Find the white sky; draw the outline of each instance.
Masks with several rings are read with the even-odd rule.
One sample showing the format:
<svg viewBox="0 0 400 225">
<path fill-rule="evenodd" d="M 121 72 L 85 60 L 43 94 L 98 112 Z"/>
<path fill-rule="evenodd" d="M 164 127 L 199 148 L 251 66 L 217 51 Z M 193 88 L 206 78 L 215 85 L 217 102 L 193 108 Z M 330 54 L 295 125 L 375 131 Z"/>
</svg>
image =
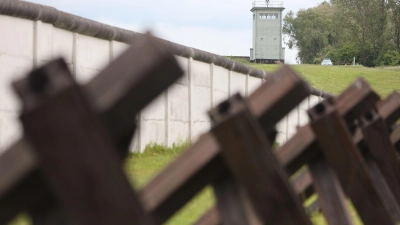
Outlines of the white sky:
<svg viewBox="0 0 400 225">
<path fill-rule="evenodd" d="M 230 56 L 233 55 L 248 56 L 252 43 L 252 14 L 250 11 L 252 4 L 252 0 L 162 0 L 155 1 L 142 0 L 28 0 L 28 1 L 50 6 L 57 8 L 59 10 L 115 26 L 139 32 L 143 32 L 150 28 L 156 36 L 181 44 L 218 54 Z M 304 9 L 315 6 L 324 0 L 311 0 L 307 1 L 287 0 L 283 2 L 285 7 L 284 15 L 291 10 L 296 12 L 302 8 Z M 291 51 L 286 48 L 286 63 L 290 64 L 295 63 L 296 51 Z"/>
</svg>

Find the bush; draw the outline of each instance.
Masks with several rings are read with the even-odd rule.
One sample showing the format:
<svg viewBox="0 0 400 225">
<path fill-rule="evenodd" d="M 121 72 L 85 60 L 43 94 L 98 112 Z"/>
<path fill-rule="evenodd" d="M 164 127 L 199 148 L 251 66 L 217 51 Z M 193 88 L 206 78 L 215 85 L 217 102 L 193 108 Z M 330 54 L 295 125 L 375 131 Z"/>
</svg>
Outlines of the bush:
<svg viewBox="0 0 400 225">
<path fill-rule="evenodd" d="M 356 44 L 352 43 L 345 43 L 347 44 L 343 44 L 340 48 L 332 49 L 330 53 L 329 52 L 329 56 L 334 63 L 337 64 L 340 62 L 345 62 L 349 63 L 353 62 L 353 57 L 355 57 L 358 59 L 360 55 L 360 50 Z"/>
<path fill-rule="evenodd" d="M 321 64 L 322 60 L 320 57 L 314 57 L 310 63 L 313 64 Z"/>
<path fill-rule="evenodd" d="M 377 60 L 376 64 L 382 66 L 393 66 L 400 65 L 400 53 L 394 50 L 387 50 L 387 51 L 380 55 Z"/>
</svg>

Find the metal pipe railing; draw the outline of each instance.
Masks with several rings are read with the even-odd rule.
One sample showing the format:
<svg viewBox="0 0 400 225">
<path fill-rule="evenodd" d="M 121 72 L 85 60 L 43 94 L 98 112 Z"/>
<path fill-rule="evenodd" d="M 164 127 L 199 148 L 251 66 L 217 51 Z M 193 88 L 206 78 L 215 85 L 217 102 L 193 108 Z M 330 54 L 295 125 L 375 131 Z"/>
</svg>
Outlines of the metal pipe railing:
<svg viewBox="0 0 400 225">
<path fill-rule="evenodd" d="M 256 0 L 254 1 L 253 2 L 253 7 L 272 7 L 283 8 L 284 6 L 283 1 L 272 1 L 260 0 Z"/>
</svg>

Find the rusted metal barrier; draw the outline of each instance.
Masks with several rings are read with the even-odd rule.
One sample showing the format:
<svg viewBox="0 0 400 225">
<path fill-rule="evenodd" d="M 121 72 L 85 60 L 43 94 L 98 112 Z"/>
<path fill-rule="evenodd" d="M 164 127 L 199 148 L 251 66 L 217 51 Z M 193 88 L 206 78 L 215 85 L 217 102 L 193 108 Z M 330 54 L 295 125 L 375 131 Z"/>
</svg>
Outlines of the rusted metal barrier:
<svg viewBox="0 0 400 225">
<path fill-rule="evenodd" d="M 347 199 L 350 199 L 364 224 L 398 224 L 400 220 L 400 167 L 397 154 L 400 145 L 400 127 L 394 125 L 400 115 L 400 96 L 396 91 L 382 102 L 363 78 L 358 79 L 336 98 L 330 97 L 309 110 L 310 123 L 298 129 L 296 134 L 284 145 L 275 150 L 271 149 L 276 135 L 275 125 L 310 94 L 310 88 L 288 65 L 269 75 L 269 80 L 246 99 L 236 94 L 209 111 L 213 126 L 176 159 L 167 166 L 140 191 L 136 191 L 131 188 L 122 170 L 122 162 L 135 129 L 134 115 L 183 74 L 173 56 L 156 39 L 147 36 L 135 41 L 131 48 L 83 88 L 76 84 L 63 61 L 57 60 L 31 72 L 26 78 L 14 83 L 14 88 L 21 100 L 23 107 L 21 118 L 25 136 L 0 157 L 0 224 L 5 224 L 21 211 L 27 211 L 35 224 L 163 224 L 207 185 L 213 186 L 217 204 L 210 209 L 194 224 L 297 224 L 312 225 L 298 195 L 317 193 L 319 206 L 329 225 L 353 224 Z M 136 54 L 145 50 L 147 57 Z"/>
<path fill-rule="evenodd" d="M 318 160 L 321 156 L 321 150 L 313 135 L 309 124 L 304 127 L 299 129 L 297 134 L 287 143 L 276 151 L 277 159 L 281 159 L 281 165 L 287 165 L 287 171 L 292 174 L 307 163 L 313 172 L 312 177 L 317 180 L 314 184 L 321 198 L 320 199 L 325 205 L 323 210 L 328 220 L 331 218 L 330 224 L 349 224 L 353 223 L 349 219 L 347 206 L 344 200 L 344 195 L 339 184 L 336 176 L 328 166 L 323 158 Z M 350 130 L 356 130 L 355 121 L 374 107 L 379 98 L 372 90 L 366 82 L 361 79 L 356 82 L 341 94 L 334 102 L 335 106 Z M 378 174 L 379 179 L 373 179 L 369 185 L 379 197 L 381 204 L 379 207 L 381 211 L 377 217 L 383 221 L 391 217 L 390 221 L 386 220 L 389 224 L 397 221 L 397 202 L 390 198 L 393 194 L 391 190 L 380 188 L 390 182 L 396 182 L 392 180 L 388 182 L 383 177 Z M 399 118 L 400 102 L 399 94 L 395 92 L 385 100 L 378 104 L 380 114 L 387 124 L 395 122 L 396 118 Z M 359 204 L 357 209 L 365 224 L 371 224 L 375 223 L 374 216 L 367 208 L 368 205 L 362 205 L 370 201 L 376 208 L 375 200 L 361 199 L 363 203 Z M 293 182 L 295 189 L 299 192 L 304 191 L 312 184 L 312 180 L 308 174 L 307 170 L 303 170 Z M 362 141 L 362 137 L 358 128 L 354 139 L 354 143 L 360 145 Z M 217 218 L 214 212 L 210 211 L 200 219 L 205 220 L 209 214 L 214 218 Z M 391 160 L 393 160 L 393 152 L 390 148 L 386 151 L 384 147 L 381 151 L 385 151 L 392 155 Z M 397 139 L 392 135 L 392 143 L 398 143 Z M 338 209 L 341 213 L 340 216 L 336 214 Z M 221 222 L 214 220 L 214 224 L 218 224 Z M 380 160 L 381 165 L 386 163 Z M 331 207 L 333 206 L 341 208 L 341 209 Z M 387 143 L 388 136 L 385 136 Z M 369 169 L 374 167 L 368 166 Z M 371 172 L 375 171 L 370 169 Z"/>
<path fill-rule="evenodd" d="M 361 125 L 354 133 L 353 142 L 360 150 L 367 159 L 370 154 L 369 149 L 376 152 L 377 156 L 372 158 L 382 169 L 383 174 L 395 196 L 394 196 L 398 202 L 398 189 L 396 188 L 398 180 L 397 176 L 398 164 L 396 154 L 393 147 L 399 142 L 399 137 L 395 134 L 399 131 L 396 126 L 391 134 L 392 135 L 386 135 L 391 132 L 395 123 L 400 117 L 400 94 L 397 92 L 393 92 L 384 100 L 378 101 L 376 105 L 377 113 L 376 112 L 375 107 L 371 107 L 371 115 L 374 115 L 373 121 L 368 123 L 369 125 L 369 132 L 377 132 L 374 134 L 370 134 L 370 136 L 364 140 L 362 130 L 364 130 Z M 303 174 L 308 173 L 308 170 L 304 170 L 295 177 L 293 181 L 295 183 L 299 183 L 303 184 L 298 192 L 304 193 L 307 198 L 313 194 L 314 192 L 312 185 L 312 179 L 307 180 L 303 179 Z M 372 141 L 375 146 L 368 147 L 364 141 L 370 142 Z M 313 204 L 313 210 L 317 209 L 316 204 Z M 372 130 L 372 125 L 379 126 Z M 381 151 L 381 149 L 387 149 L 387 151 Z M 392 145 L 389 145 L 391 141 Z"/>
<path fill-rule="evenodd" d="M 133 135 L 135 124 L 135 115 L 159 94 L 183 74 L 175 59 L 166 49 L 150 36 L 146 36 L 134 43 L 128 50 L 112 63 L 93 80 L 79 91 L 89 103 L 91 109 L 96 112 L 95 118 L 99 118 L 106 130 L 118 152 L 117 160 L 122 164 L 122 159 L 127 152 L 129 143 Z M 0 158 L 0 206 L 1 210 L 0 224 L 4 224 L 12 218 L 19 212 L 26 210 L 31 213 L 33 222 L 40 224 L 45 223 L 49 224 L 60 223 L 66 218 L 58 219 L 62 213 L 57 210 L 58 204 L 54 199 L 41 170 L 40 159 L 37 155 L 36 148 L 32 146 L 31 141 L 25 137 L 4 153 Z M 50 78 L 54 74 L 62 73 L 67 77 L 69 73 L 61 61 L 57 61 L 32 72 L 29 78 L 33 89 L 39 89 L 43 86 L 56 86 Z M 137 53 L 146 51 L 146 58 Z M 50 213 L 57 216 L 49 216 Z M 49 138 L 49 142 L 53 141 Z"/>
<path fill-rule="evenodd" d="M 208 184 L 212 184 L 216 186 L 215 182 L 221 182 L 226 179 L 226 176 L 230 176 L 221 154 L 221 149 L 211 132 L 201 136 L 197 142 L 169 165 L 151 181 L 140 191 L 140 195 L 147 210 L 153 214 L 157 221 L 161 223 L 165 221 L 169 218 L 180 208 Z M 248 98 L 249 110 L 257 119 L 261 125 L 266 137 L 270 138 L 274 130 L 274 126 L 278 122 L 297 105 L 309 94 L 309 89 L 306 83 L 299 78 L 292 69 L 286 66 L 276 72 L 270 75 L 270 79 L 252 94 Z M 238 190 L 234 190 L 234 185 L 227 185 L 222 195 L 230 195 L 229 199 L 238 198 Z M 217 199 L 223 199 L 226 197 L 216 194 Z M 220 184 L 222 189 L 224 184 Z M 218 192 L 218 186 L 215 191 Z"/>
<path fill-rule="evenodd" d="M 286 171 L 290 174 L 294 174 L 296 172 L 318 155 L 320 151 L 310 125 L 306 125 L 306 126 L 299 128 L 297 134 L 284 145 L 274 152 L 281 165 L 285 167 Z M 366 106 L 370 105 L 374 105 L 379 98 L 378 97 L 364 80 L 360 79 L 343 92 L 336 100 L 336 104 L 344 118 L 348 121 L 353 121 L 361 114 L 365 111 Z M 304 180 L 304 178 L 294 180 L 294 185 L 300 192 L 305 190 L 298 189 L 302 187 L 305 188 L 312 184 L 310 176 L 300 176 L 308 179 Z M 251 95 L 249 99 L 250 101 Z"/>
</svg>

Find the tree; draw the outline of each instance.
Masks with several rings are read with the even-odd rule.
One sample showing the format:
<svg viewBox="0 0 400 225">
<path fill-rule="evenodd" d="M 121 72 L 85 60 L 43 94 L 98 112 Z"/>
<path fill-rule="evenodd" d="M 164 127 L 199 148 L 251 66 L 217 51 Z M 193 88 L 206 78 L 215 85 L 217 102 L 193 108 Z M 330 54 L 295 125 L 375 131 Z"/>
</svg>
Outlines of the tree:
<svg viewBox="0 0 400 225">
<path fill-rule="evenodd" d="M 316 7 L 305 10 L 300 10 L 296 15 L 291 11 L 287 14 L 283 20 L 283 34 L 289 39 L 284 42 L 288 45 L 289 49 L 298 48 L 298 59 L 303 63 L 310 63 L 314 62 L 316 57 L 323 58 L 323 53 L 325 48 L 334 42 L 334 34 L 332 28 L 332 19 L 333 13 L 331 4 L 324 2 Z"/>
<path fill-rule="evenodd" d="M 355 42 L 360 43 L 361 63 L 365 65 L 372 66 L 374 65 L 374 60 L 377 59 L 380 54 L 385 42 L 387 27 L 387 19 L 386 0 L 331 0 L 332 3 L 335 7 L 335 14 L 339 23 L 350 28 L 349 30 L 352 34 L 346 42 Z"/>
<path fill-rule="evenodd" d="M 390 32 L 392 40 L 395 45 L 397 49 L 397 51 L 400 51 L 400 0 L 388 0 L 387 9 L 388 7 L 389 22 L 388 20 Z"/>
<path fill-rule="evenodd" d="M 332 58 L 337 62 L 341 61 L 348 62 L 352 57 L 356 57 L 360 63 L 366 66 L 373 66 L 385 63 L 393 64 L 397 60 L 389 60 L 397 57 L 393 50 L 400 53 L 400 0 L 331 0 L 330 3 L 324 2 L 316 7 L 304 10 L 300 10 L 296 15 L 291 11 L 284 17 L 283 33 L 287 39 L 286 43 L 290 49 L 297 47 L 299 51 L 298 58 L 302 63 L 311 63 L 316 62 L 323 57 L 328 56 Z"/>
</svg>

